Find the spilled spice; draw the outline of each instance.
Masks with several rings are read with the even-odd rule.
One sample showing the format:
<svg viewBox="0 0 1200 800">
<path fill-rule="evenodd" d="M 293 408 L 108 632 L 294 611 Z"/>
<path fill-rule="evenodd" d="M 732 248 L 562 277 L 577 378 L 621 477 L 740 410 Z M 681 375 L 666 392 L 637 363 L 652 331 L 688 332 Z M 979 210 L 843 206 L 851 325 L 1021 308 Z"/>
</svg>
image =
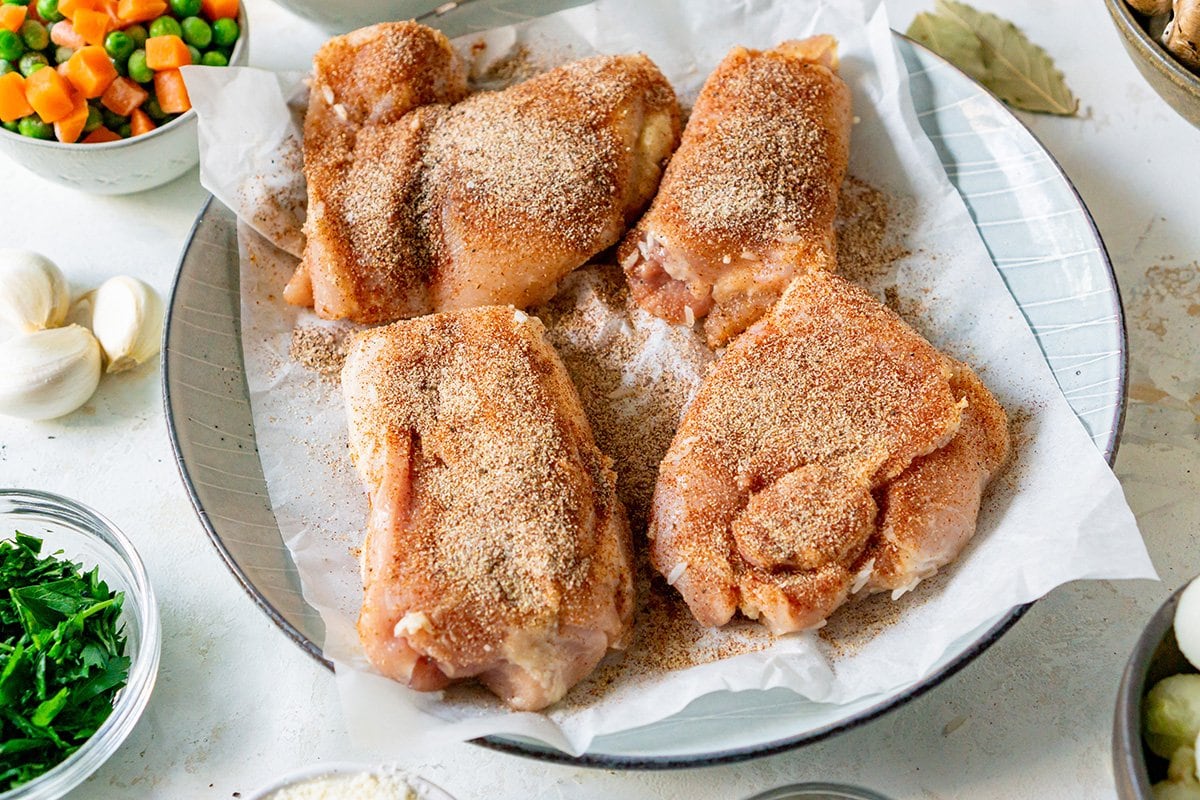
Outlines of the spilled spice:
<svg viewBox="0 0 1200 800">
<path fill-rule="evenodd" d="M 335 331 L 329 328 L 317 326 L 297 327 L 293 330 L 289 351 L 290 357 L 304 368 L 327 377 L 336 378 L 340 372 L 346 355 L 345 340 Z"/>
<path fill-rule="evenodd" d="M 912 202 L 892 197 L 863 180 L 850 176 L 843 183 L 840 194 L 838 215 L 835 225 L 837 236 L 839 273 L 851 281 L 862 284 L 870 284 L 890 274 L 896 262 L 912 254 L 905 244 L 905 233 L 911 226 L 906 223 L 911 215 Z"/>
</svg>

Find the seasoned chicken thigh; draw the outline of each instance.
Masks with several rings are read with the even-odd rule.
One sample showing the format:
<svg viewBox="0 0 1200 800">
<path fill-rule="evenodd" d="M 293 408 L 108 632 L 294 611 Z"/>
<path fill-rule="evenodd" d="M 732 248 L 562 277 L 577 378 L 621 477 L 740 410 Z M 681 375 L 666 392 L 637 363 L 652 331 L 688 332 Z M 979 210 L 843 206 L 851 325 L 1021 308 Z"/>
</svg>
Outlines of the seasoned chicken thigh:
<svg viewBox="0 0 1200 800">
<path fill-rule="evenodd" d="M 851 113 L 850 91 L 837 74 L 836 42 L 830 36 L 820 36 L 760 52 L 737 47 L 716 67 L 704 85 L 651 208 L 623 242 L 618 254 L 636 301 L 648 311 L 672 322 L 690 324 L 705 317 L 705 333 L 710 346 L 721 346 L 767 312 L 797 271 L 836 268 L 835 218 L 839 191 L 848 166 Z"/>
<path fill-rule="evenodd" d="M 712 627 L 726 624 L 738 610 L 779 633 L 819 626 L 876 563 L 876 587 L 886 589 L 913 572 L 927 574 L 953 556 L 973 531 L 981 491 L 1007 445 L 1002 412 L 969 368 L 944 356 L 868 293 L 829 273 L 818 271 L 798 276 L 769 315 L 733 342 L 712 370 L 683 419 L 661 468 L 652 507 L 651 562 L 682 595 L 697 620 Z"/>
<path fill-rule="evenodd" d="M 966 402 L 959 431 L 946 446 L 913 461 L 912 465 L 883 489 L 880 498 L 880 523 L 878 533 L 868 546 L 863 557 L 872 570 L 865 587 L 868 592 L 890 591 L 897 596 L 915 587 L 922 580 L 935 574 L 939 568 L 953 560 L 973 535 L 984 488 L 1008 458 L 1010 443 L 1006 413 L 978 378 L 967 366 L 959 364 L 951 380 L 952 390 Z"/>
<path fill-rule="evenodd" d="M 354 260 L 357 254 L 344 232 L 353 216 L 357 193 L 371 189 L 346 180 L 346 172 L 351 169 L 360 131 L 395 122 L 414 109 L 430 104 L 456 102 L 467 95 L 467 70 L 443 33 L 411 21 L 376 24 L 330 40 L 315 54 L 309 104 L 304 123 L 304 156 L 308 195 L 305 256 L 285 291 L 285 300 L 296 305 L 313 306 L 312 264 L 316 264 L 322 282 L 317 293 L 328 300 L 336 299 L 324 281 L 331 275 L 319 265 Z"/>
<path fill-rule="evenodd" d="M 562 277 L 614 243 L 652 198 L 666 160 L 679 142 L 680 112 L 671 85 L 644 55 L 600 56 L 567 64 L 502 91 L 477 93 L 458 103 L 458 62 L 439 57 L 429 67 L 445 79 L 422 78 L 431 91 L 407 91 L 404 98 L 422 96 L 431 104 L 367 121 L 358 128 L 348 157 L 327 169 L 322 144 L 306 148 L 306 173 L 318 186 L 309 203 L 317 205 L 316 221 L 308 225 L 308 248 L 292 284 L 300 287 L 306 273 L 311 279 L 311 300 L 320 316 L 376 324 L 438 311 L 508 303 L 523 308 L 550 299 Z M 327 119 L 319 97 L 326 82 L 317 82 L 310 111 Z M 303 304 L 310 299 L 302 291 L 289 289 L 289 300 Z"/>
<path fill-rule="evenodd" d="M 368 491 L 370 513 L 362 556 L 364 591 L 358 630 L 367 655 L 379 672 L 419 690 L 437 690 L 453 682 L 475 677 L 515 709 L 537 710 L 554 703 L 594 668 L 610 647 L 622 647 L 631 626 L 633 599 L 629 530 L 609 460 L 598 449 L 564 365 L 544 338 L 541 322 L 510 307 L 490 307 L 435 315 L 367 331 L 355 337 L 342 374 L 349 423 L 351 456 Z"/>
</svg>

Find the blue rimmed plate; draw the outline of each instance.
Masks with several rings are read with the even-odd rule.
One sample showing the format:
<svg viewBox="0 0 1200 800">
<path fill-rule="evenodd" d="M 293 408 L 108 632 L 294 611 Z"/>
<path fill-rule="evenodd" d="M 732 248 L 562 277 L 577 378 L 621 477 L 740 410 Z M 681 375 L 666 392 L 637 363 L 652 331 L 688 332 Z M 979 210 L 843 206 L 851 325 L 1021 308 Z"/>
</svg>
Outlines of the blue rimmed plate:
<svg viewBox="0 0 1200 800">
<path fill-rule="evenodd" d="M 1053 158 L 1001 103 L 945 61 L 902 37 L 897 42 L 908 71 L 915 108 L 953 183 L 963 196 L 989 252 L 1034 331 L 1066 397 L 1102 452 L 1111 459 L 1116 449 L 1125 399 L 1125 333 L 1114 274 L 1090 215 Z M 233 213 L 214 201 L 201 214 L 181 262 L 169 314 L 164 351 L 164 389 L 170 428 L 182 475 L 202 521 L 227 564 L 263 610 L 309 653 L 320 660 L 323 629 L 318 614 L 303 601 L 298 576 L 274 519 L 256 447 L 240 344 L 238 251 Z M 1018 607 L 989 621 L 952 648 L 924 681 L 887 695 L 839 706 L 815 704 L 788 691 L 717 693 L 700 699 L 675 716 L 640 729 L 596 739 L 587 753 L 575 759 L 530 741 L 493 737 L 481 744 L 540 758 L 613 768 L 663 768 L 717 763 L 761 755 L 812 742 L 867 721 L 929 690 L 983 651 L 1017 620 L 1027 607 Z"/>
</svg>

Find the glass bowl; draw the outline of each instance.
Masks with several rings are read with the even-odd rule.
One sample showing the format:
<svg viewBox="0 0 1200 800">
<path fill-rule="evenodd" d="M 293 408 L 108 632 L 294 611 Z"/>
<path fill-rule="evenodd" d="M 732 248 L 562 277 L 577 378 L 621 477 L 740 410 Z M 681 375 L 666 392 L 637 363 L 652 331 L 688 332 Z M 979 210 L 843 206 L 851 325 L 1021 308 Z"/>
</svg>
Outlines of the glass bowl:
<svg viewBox="0 0 1200 800">
<path fill-rule="evenodd" d="M 408 774 L 400 769 L 378 764 L 344 763 L 326 763 L 308 767 L 289 774 L 249 794 L 245 800 L 269 800 L 273 794 L 281 790 L 299 785 L 316 779 L 363 774 L 386 774 L 402 778 L 421 800 L 454 800 L 453 797 L 440 788 L 418 776 Z"/>
<path fill-rule="evenodd" d="M 889 800 L 883 796 L 867 789 L 845 785 L 825 783 L 805 783 L 779 787 L 753 796 L 746 800 Z"/>
<path fill-rule="evenodd" d="M 10 539 L 16 530 L 43 540 L 42 556 L 62 550 L 62 557 L 82 564 L 85 571 L 95 567 L 110 589 L 126 593 L 120 617 L 127 638 L 126 653 L 131 662 L 127 683 L 116 695 L 112 712 L 99 729 L 73 754 L 46 773 L 0 795 L 0 800 L 40 800 L 60 797 L 85 780 L 115 752 L 131 732 L 147 704 L 157 676 L 161 641 L 159 613 L 144 565 L 128 539 L 112 523 L 94 511 L 65 497 L 33 490 L 0 490 L 0 539 Z"/>
</svg>

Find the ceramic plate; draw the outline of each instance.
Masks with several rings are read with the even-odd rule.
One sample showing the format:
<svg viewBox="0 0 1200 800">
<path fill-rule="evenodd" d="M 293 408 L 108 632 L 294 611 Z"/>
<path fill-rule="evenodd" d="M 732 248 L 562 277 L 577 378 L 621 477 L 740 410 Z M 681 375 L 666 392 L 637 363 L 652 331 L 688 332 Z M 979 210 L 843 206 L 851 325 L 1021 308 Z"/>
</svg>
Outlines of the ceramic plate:
<svg viewBox="0 0 1200 800">
<path fill-rule="evenodd" d="M 964 198 L 997 267 L 1033 329 L 1067 399 L 1101 451 L 1111 459 L 1116 449 L 1125 403 L 1125 331 L 1115 279 L 1102 242 L 1086 208 L 1052 157 L 1001 103 L 953 67 L 920 46 L 898 36 L 917 112 L 951 179 Z M 273 517 L 257 451 L 242 359 L 239 324 L 239 266 L 233 213 L 214 201 L 200 215 L 180 265 L 170 309 L 165 342 L 163 375 L 168 421 L 182 476 L 201 520 L 230 569 L 264 611 L 307 652 L 321 660 L 322 622 L 302 598 L 298 576 Z M 598 738 L 586 754 L 574 759 L 533 742 L 493 737 L 480 744 L 540 758 L 614 768 L 661 768 L 733 761 L 809 743 L 862 723 L 923 693 L 969 662 L 1008 629 L 1028 607 L 1018 607 L 982 626 L 952 649 L 924 682 L 889 695 L 838 707 L 813 703 L 784 690 L 714 694 L 698 700 L 674 717 L 634 731 Z"/>
</svg>

